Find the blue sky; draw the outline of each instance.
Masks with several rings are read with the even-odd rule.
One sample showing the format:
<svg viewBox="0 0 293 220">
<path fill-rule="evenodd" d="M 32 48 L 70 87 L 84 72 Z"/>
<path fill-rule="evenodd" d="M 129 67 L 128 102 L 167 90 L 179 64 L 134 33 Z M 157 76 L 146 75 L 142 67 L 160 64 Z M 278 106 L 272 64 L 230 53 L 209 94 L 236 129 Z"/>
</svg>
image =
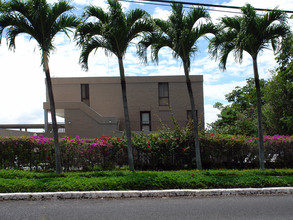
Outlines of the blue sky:
<svg viewBox="0 0 293 220">
<path fill-rule="evenodd" d="M 45 76 L 40 65 L 40 54 L 37 46 L 34 40 L 29 41 L 27 37 L 23 35 L 18 37 L 16 41 L 16 48 L 15 52 L 9 51 L 4 38 L 0 47 L 0 60 L 1 64 L 0 85 L 1 102 L 0 115 L 0 124 L 35 123 L 44 123 L 43 103 L 45 100 Z M 241 86 L 245 85 L 245 80 L 253 75 L 251 58 L 245 54 L 242 64 L 234 62 L 233 54 L 228 58 L 227 69 L 224 73 L 218 67 L 218 62 L 211 59 L 207 51 L 208 42 L 203 39 L 198 41 L 199 50 L 194 56 L 191 63 L 191 75 L 204 75 L 204 88 L 205 120 L 207 124 L 217 119 L 218 110 L 212 107 L 215 102 L 219 102 L 226 103 L 224 95 L 230 92 L 237 86 Z M 76 77 L 99 76 L 119 76 L 118 64 L 115 56 L 106 57 L 104 51 L 99 51 L 90 55 L 89 62 L 89 72 L 84 72 L 78 63 L 80 50 L 76 47 L 74 42 L 67 39 L 64 35 L 60 34 L 55 39 L 56 50 L 52 54 L 50 58 L 50 67 L 52 77 Z M 181 61 L 174 60 L 169 49 L 162 49 L 160 53 L 159 65 L 155 65 L 151 63 L 147 65 L 141 64 L 136 55 L 136 48 L 134 43 L 128 50 L 124 60 L 125 68 L 126 76 L 176 75 L 183 75 L 183 69 Z M 272 9 L 277 6 L 283 10 L 293 9 L 293 0 L 281 0 L 277 1 L 269 0 L 228 0 L 224 1 L 214 0 L 207 1 L 185 0 L 191 2 L 216 4 L 238 6 L 242 6 L 246 3 L 250 3 L 257 8 L 267 8 Z M 273 52 L 270 50 L 265 50 L 259 54 L 258 58 L 260 78 L 270 79 L 270 71 L 276 67 Z M 125 11 L 135 8 L 141 8 L 145 10 L 154 17 L 163 19 L 167 18 L 170 12 L 170 7 L 122 2 Z M 75 14 L 81 14 L 84 7 L 90 4 L 97 5 L 107 10 L 107 3 L 103 0 L 73 0 L 72 4 L 76 7 Z M 217 11 L 209 11 L 212 18 L 213 22 L 217 23 L 219 18 L 223 16 L 234 16 L 237 14 Z M 233 12 L 239 12 L 239 10 L 233 10 Z M 229 9 L 219 9 L 227 11 Z M 293 26 L 292 20 L 290 23 Z"/>
</svg>

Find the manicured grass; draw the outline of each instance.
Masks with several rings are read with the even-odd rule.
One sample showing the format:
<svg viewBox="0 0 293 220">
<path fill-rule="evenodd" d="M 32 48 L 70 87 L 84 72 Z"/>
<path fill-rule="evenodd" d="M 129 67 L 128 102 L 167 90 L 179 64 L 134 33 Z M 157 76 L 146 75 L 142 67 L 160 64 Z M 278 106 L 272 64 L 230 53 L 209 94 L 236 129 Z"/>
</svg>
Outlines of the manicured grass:
<svg viewBox="0 0 293 220">
<path fill-rule="evenodd" d="M 45 192 L 68 191 L 89 191 L 112 190 L 140 190 L 163 189 L 196 189 L 219 188 L 263 187 L 272 187 L 293 186 L 293 169 L 277 169 L 273 170 L 212 170 L 198 171 L 194 170 L 184 171 L 137 171 L 133 173 L 129 171 L 105 171 L 83 172 L 68 172 L 58 175 L 52 172 L 39 172 L 12 170 L 0 170 L 0 193 L 17 192 Z"/>
</svg>

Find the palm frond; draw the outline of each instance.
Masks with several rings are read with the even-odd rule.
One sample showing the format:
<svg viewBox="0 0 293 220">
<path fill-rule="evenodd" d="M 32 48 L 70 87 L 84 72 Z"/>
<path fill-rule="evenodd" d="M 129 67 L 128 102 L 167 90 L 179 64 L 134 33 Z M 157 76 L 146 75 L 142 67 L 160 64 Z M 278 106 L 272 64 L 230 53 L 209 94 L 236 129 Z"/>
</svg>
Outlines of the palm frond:
<svg viewBox="0 0 293 220">
<path fill-rule="evenodd" d="M 152 37 L 153 33 L 149 34 L 143 34 L 142 38 L 137 45 L 137 54 L 140 59 L 143 63 L 147 63 L 147 49 L 152 45 L 154 37 L 153 36 Z"/>
<path fill-rule="evenodd" d="M 276 21 L 280 22 L 282 24 L 286 24 L 287 22 L 288 16 L 285 12 L 281 11 L 276 8 L 274 10 L 269 12 L 270 13 L 265 14 L 264 18 L 262 19 L 266 21 L 266 24 L 264 25 L 268 26 L 275 22 Z"/>
<path fill-rule="evenodd" d="M 150 33 L 145 33 L 142 38 L 137 45 L 137 53 L 140 59 L 145 63 L 147 63 L 147 49 L 153 45 L 157 42 L 158 42 L 161 37 L 162 39 L 162 36 L 157 32 L 154 32 Z"/>
<path fill-rule="evenodd" d="M 0 13 L 5 13 L 8 9 L 7 2 L 3 1 L 4 2 L 0 1 Z"/>
<path fill-rule="evenodd" d="M 219 59 L 220 61 L 219 68 L 225 70 L 226 68 L 226 63 L 229 53 L 235 49 L 235 38 L 237 38 L 237 36 L 238 32 L 234 29 L 228 31 L 224 31 L 222 28 L 221 31 L 219 31 L 217 35 L 210 40 L 209 48 L 209 52 L 215 60 Z M 220 28 L 221 26 L 217 27 Z"/>
<path fill-rule="evenodd" d="M 174 3 L 170 6 L 172 7 L 172 10 L 171 14 L 168 19 L 170 22 L 179 27 L 183 24 L 184 13 L 183 6 L 183 5 L 178 3 Z"/>
<path fill-rule="evenodd" d="M 81 53 L 80 57 L 79 62 L 81 65 L 83 69 L 88 70 L 88 58 L 90 54 L 93 50 L 97 50 L 99 48 L 103 46 L 101 39 L 98 37 L 94 37 L 86 43 L 84 44 L 83 44 Z"/>
<path fill-rule="evenodd" d="M 85 10 L 83 14 L 83 18 L 85 18 L 85 20 L 86 20 L 91 17 L 93 17 L 97 19 L 102 23 L 104 24 L 108 22 L 108 17 L 109 17 L 107 13 L 101 8 L 96 6 L 90 5 L 85 8 Z"/>
<path fill-rule="evenodd" d="M 131 27 L 132 26 L 138 21 L 142 19 L 145 19 L 150 17 L 150 15 L 145 11 L 141 9 L 133 9 L 135 10 L 131 10 L 126 16 L 126 19 L 127 25 Z"/>
<path fill-rule="evenodd" d="M 233 51 L 235 47 L 233 43 L 234 42 L 226 42 L 222 47 L 221 51 L 220 52 L 220 57 L 219 68 L 223 70 L 226 70 L 226 65 L 228 57 L 231 51 Z"/>
<path fill-rule="evenodd" d="M 71 6 L 68 1 L 62 1 L 64 0 L 60 1 L 59 1 L 53 4 L 51 12 L 52 16 L 52 20 L 58 20 L 58 17 L 62 15 L 66 12 L 73 10 L 76 7 Z"/>
<path fill-rule="evenodd" d="M 1 43 L 2 37 L 4 29 L 8 27 L 9 26 L 10 26 L 12 18 L 13 17 L 9 14 L 2 14 L 0 17 L 0 45 Z"/>
<path fill-rule="evenodd" d="M 80 46 L 84 43 L 86 42 L 92 37 L 96 35 L 101 35 L 102 33 L 102 27 L 101 23 L 97 22 L 93 23 L 94 22 L 86 22 L 88 23 L 83 23 L 77 27 L 76 33 L 75 34 L 75 38 L 78 46 Z"/>
<path fill-rule="evenodd" d="M 135 38 L 141 33 L 146 33 L 146 32 L 150 33 L 154 31 L 154 26 L 151 21 L 152 20 L 140 20 L 136 22 L 130 27 L 129 33 L 128 31 L 128 36 L 129 42 L 133 40 Z"/>
<path fill-rule="evenodd" d="M 244 17 L 248 18 L 248 20 L 251 20 L 255 18 L 256 17 L 257 17 L 256 11 L 253 6 L 247 3 L 246 5 L 241 8 L 242 13 Z"/>
<path fill-rule="evenodd" d="M 215 35 L 219 32 L 217 28 L 214 24 L 210 22 L 211 23 L 203 24 L 202 24 L 194 29 L 193 34 L 194 32 L 195 38 L 196 40 L 200 38 L 200 37 L 204 37 L 208 34 L 212 34 Z"/>
<path fill-rule="evenodd" d="M 159 19 L 154 19 L 154 22 L 158 29 L 160 29 L 157 31 L 160 31 L 168 35 L 170 31 L 170 29 L 171 23 L 168 21 L 163 20 Z"/>
<path fill-rule="evenodd" d="M 191 30 L 198 21 L 199 19 L 204 18 L 209 19 L 210 17 L 209 13 L 202 7 L 198 7 L 190 10 L 185 18 L 186 28 L 190 30 Z"/>
<path fill-rule="evenodd" d="M 273 51 L 277 51 L 279 44 L 280 46 L 280 42 L 279 37 L 284 38 L 290 33 L 290 29 L 287 25 L 281 24 L 271 24 L 266 30 L 266 31 L 264 34 L 264 40 L 268 41 L 267 42 L 271 41 L 271 45 L 273 49 Z"/>
<path fill-rule="evenodd" d="M 16 36 L 18 36 L 21 32 L 22 34 L 22 30 L 16 27 L 10 27 L 7 32 L 6 36 L 9 49 L 13 49 L 14 51 L 15 47 L 15 40 Z"/>
<path fill-rule="evenodd" d="M 58 32 L 64 32 L 69 38 L 68 31 L 72 32 L 71 28 L 76 28 L 81 22 L 81 20 L 75 16 L 71 15 L 67 15 L 63 14 L 62 15 L 58 17 L 58 21 L 57 19 L 52 26 L 51 33 L 54 37 Z"/>
<path fill-rule="evenodd" d="M 241 25 L 241 18 L 237 16 L 235 17 L 230 17 L 224 16 L 226 17 L 222 17 L 221 22 L 221 27 L 218 29 L 226 29 L 224 28 L 230 29 L 234 29 L 238 31 L 240 31 Z"/>
<path fill-rule="evenodd" d="M 158 64 L 159 60 L 159 51 L 162 49 L 160 48 L 166 47 L 170 48 L 172 51 L 172 41 L 170 41 L 170 39 L 162 35 L 161 34 L 160 38 L 157 39 L 156 43 L 153 44 L 151 48 L 151 58 L 153 62 Z"/>
<path fill-rule="evenodd" d="M 6 34 L 7 38 L 7 40 L 10 49 L 15 49 L 15 37 L 23 33 L 23 34 L 27 34 L 35 38 L 35 33 L 34 29 L 25 17 L 20 14 L 18 15 L 13 14 L 15 15 L 9 15 L 9 25 L 5 27 L 8 27 Z"/>
</svg>

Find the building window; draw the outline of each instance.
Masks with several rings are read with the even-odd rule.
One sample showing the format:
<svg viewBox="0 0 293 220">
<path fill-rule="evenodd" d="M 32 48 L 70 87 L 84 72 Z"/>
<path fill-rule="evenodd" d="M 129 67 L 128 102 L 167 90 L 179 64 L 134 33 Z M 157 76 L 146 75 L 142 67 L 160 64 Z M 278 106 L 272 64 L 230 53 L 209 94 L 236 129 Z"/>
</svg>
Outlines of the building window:
<svg viewBox="0 0 293 220">
<path fill-rule="evenodd" d="M 191 110 L 187 110 L 187 118 L 188 122 L 190 120 L 192 120 L 192 111 Z M 197 114 L 198 114 L 197 110 L 195 110 L 195 115 L 197 119 Z"/>
<path fill-rule="evenodd" d="M 168 106 L 169 104 L 169 87 L 168 83 L 158 83 L 158 87 L 159 101 L 159 105 L 162 106 Z"/>
<path fill-rule="evenodd" d="M 89 100 L 89 84 L 81 84 L 81 101 L 88 105 L 88 106 L 90 105 Z"/>
<path fill-rule="evenodd" d="M 147 131 L 151 131 L 151 119 L 150 112 L 148 111 L 143 111 L 145 112 L 140 112 L 141 129 L 142 130 Z"/>
</svg>

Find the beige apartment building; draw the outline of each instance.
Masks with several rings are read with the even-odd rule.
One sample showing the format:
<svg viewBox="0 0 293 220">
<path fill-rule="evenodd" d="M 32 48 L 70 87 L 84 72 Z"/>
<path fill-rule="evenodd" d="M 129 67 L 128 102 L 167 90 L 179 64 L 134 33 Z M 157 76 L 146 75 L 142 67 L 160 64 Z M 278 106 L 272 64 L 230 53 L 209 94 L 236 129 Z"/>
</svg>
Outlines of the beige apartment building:
<svg viewBox="0 0 293 220">
<path fill-rule="evenodd" d="M 65 134 L 71 136 L 76 136 L 92 138 L 107 135 L 120 134 L 124 129 L 124 117 L 120 79 L 119 77 L 85 77 L 81 78 L 52 78 L 52 83 L 56 109 L 56 114 L 64 119 Z M 170 112 L 170 106 L 175 118 L 181 126 L 185 126 L 190 116 L 191 110 L 189 98 L 184 76 L 154 76 L 140 77 L 126 77 L 128 105 L 131 128 L 132 131 L 156 131 L 160 129 L 162 123 L 172 127 Z M 204 123 L 203 77 L 202 75 L 190 76 L 195 100 L 196 108 L 200 123 L 203 129 Z M 45 118 L 45 130 L 48 131 L 48 114 L 50 110 L 48 95 L 47 100 L 44 104 Z"/>
</svg>

